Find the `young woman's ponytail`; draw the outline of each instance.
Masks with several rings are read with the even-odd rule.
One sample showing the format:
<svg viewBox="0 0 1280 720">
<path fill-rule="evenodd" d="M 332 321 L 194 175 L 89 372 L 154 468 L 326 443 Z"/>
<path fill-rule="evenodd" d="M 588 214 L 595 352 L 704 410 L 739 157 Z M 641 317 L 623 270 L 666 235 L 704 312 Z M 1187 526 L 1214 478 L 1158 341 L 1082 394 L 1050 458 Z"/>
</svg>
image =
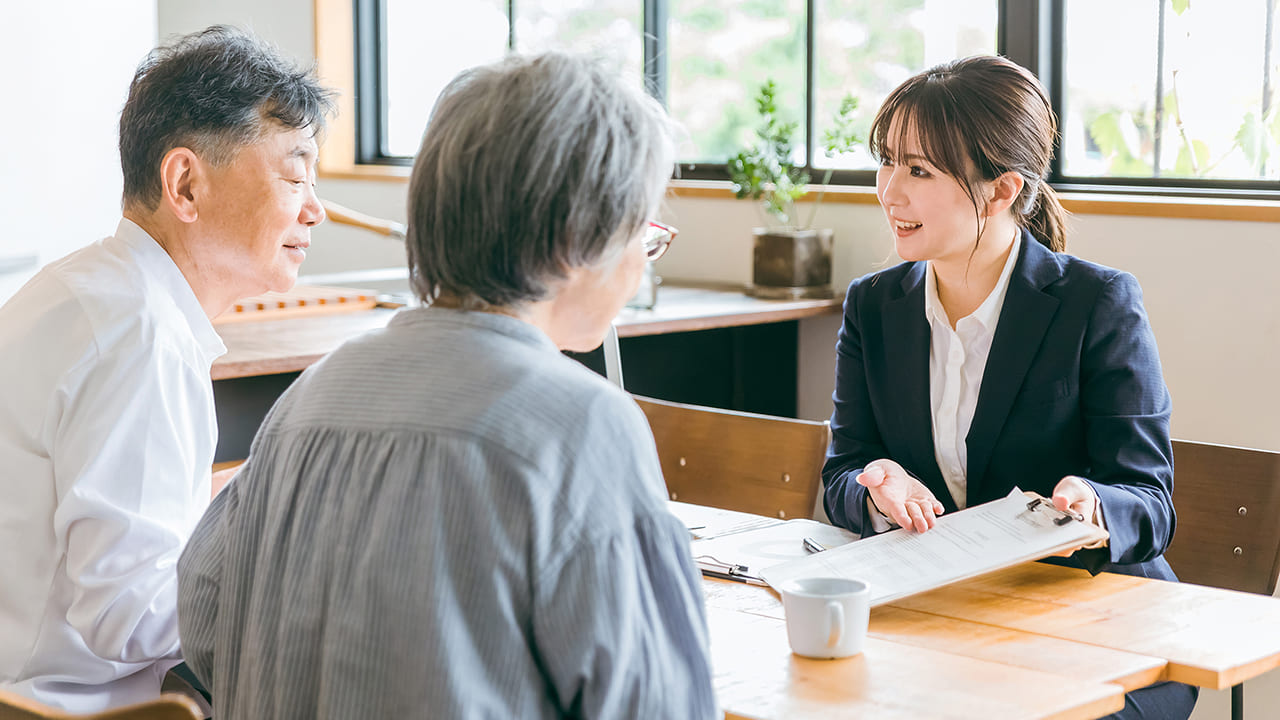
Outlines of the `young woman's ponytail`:
<svg viewBox="0 0 1280 720">
<path fill-rule="evenodd" d="M 1037 240 L 1054 252 L 1064 252 L 1066 248 L 1066 211 L 1062 206 L 1055 190 L 1046 183 L 1041 183 L 1032 202 L 1032 207 L 1022 217 L 1021 222 Z"/>
</svg>

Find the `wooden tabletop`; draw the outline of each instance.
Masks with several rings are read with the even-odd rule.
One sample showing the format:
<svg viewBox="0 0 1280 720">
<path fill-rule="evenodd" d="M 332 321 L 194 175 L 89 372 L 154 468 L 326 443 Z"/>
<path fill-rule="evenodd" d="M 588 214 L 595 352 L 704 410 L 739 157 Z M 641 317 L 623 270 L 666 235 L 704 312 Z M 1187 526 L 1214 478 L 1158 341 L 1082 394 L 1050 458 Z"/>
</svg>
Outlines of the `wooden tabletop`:
<svg viewBox="0 0 1280 720">
<path fill-rule="evenodd" d="M 797 657 L 789 651 L 784 622 L 773 618 L 716 608 L 708 609 L 712 662 L 717 696 L 728 718 L 793 720 L 851 718 L 862 720 L 975 720 L 1053 718 L 1060 720 L 1090 720 L 1124 708 L 1123 689 L 1117 685 L 1098 683 L 884 640 L 874 635 L 868 637 L 861 655 L 837 660 L 815 660 Z"/>
<path fill-rule="evenodd" d="M 834 661 L 812 661 L 795 657 L 787 649 L 781 602 L 771 589 L 725 581 L 704 580 L 718 695 L 730 717 L 762 719 L 778 717 L 1095 718 L 1121 708 L 1123 692 L 1161 680 L 1175 680 L 1217 690 L 1259 675 L 1280 664 L 1280 601 L 1264 596 L 1106 573 L 1093 578 L 1084 571 L 1031 562 L 891 603 L 872 611 L 867 649 L 860 657 Z"/>
<path fill-rule="evenodd" d="M 397 309 L 380 307 L 369 311 L 225 324 L 216 327 L 229 351 L 212 365 L 213 380 L 301 371 L 355 335 L 385 326 Z M 691 285 L 661 285 L 656 306 L 653 310 L 624 309 L 615 322 L 620 338 L 778 322 L 839 313 L 841 305 L 840 299 L 800 300 L 764 300 L 745 295 L 739 287 L 721 284 Z"/>
<path fill-rule="evenodd" d="M 1164 678 L 1217 690 L 1228 687 L 1280 666 L 1280 600 L 1268 596 L 1106 573 L 1093 577 L 1084 571 L 1034 562 L 898 601 L 893 606 L 941 616 L 960 618 L 1106 648 L 1122 649 L 1161 658 L 1168 663 Z"/>
</svg>

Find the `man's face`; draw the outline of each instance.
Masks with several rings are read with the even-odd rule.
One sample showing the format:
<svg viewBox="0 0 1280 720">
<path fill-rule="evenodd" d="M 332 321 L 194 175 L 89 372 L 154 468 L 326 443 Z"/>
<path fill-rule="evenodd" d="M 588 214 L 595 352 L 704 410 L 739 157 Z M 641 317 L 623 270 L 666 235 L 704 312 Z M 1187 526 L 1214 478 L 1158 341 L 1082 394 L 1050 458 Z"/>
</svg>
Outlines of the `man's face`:
<svg viewBox="0 0 1280 720">
<path fill-rule="evenodd" d="M 220 167 L 209 166 L 199 210 L 200 237 L 198 247 L 190 249 L 200 266 L 198 270 L 225 291 L 236 290 L 235 298 L 257 295 L 267 290 L 283 292 L 293 287 L 310 241 L 310 228 L 322 222 L 326 215 L 314 191 L 317 145 L 309 129 L 270 129 L 260 141 L 241 149 L 231 161 Z"/>
</svg>

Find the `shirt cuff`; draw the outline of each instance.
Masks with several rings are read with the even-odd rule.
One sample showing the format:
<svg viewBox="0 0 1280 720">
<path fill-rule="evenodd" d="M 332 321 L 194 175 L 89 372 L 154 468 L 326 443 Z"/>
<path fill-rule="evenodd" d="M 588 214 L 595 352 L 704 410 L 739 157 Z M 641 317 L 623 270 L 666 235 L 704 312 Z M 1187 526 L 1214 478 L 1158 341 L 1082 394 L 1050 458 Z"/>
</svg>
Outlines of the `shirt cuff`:
<svg viewBox="0 0 1280 720">
<path fill-rule="evenodd" d="M 879 510 L 874 503 L 868 492 L 866 499 L 868 514 L 872 530 L 876 533 L 881 533 L 899 527 L 890 518 Z"/>
<path fill-rule="evenodd" d="M 1108 530 L 1103 513 L 1101 501 L 1094 489 L 1090 486 L 1091 491 L 1093 491 L 1097 500 L 1091 522 L 1104 530 Z M 1108 537 L 1086 546 L 1081 549 L 1089 550 L 1103 548 L 1109 546 L 1109 535 Z"/>
</svg>

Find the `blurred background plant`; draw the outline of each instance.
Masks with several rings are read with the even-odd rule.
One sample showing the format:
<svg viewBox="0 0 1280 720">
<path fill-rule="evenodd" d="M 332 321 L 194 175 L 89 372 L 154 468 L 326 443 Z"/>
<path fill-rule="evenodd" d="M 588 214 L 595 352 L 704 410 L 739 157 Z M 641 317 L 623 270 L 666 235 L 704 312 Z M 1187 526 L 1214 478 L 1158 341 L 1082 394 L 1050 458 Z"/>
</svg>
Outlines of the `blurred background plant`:
<svg viewBox="0 0 1280 720">
<path fill-rule="evenodd" d="M 806 223 L 799 224 L 795 202 L 807 194 L 810 175 L 796 164 L 792 141 L 800 122 L 781 118 L 778 109 L 778 86 L 772 79 L 768 79 L 760 87 L 754 101 L 758 118 L 753 143 L 727 160 L 726 166 L 736 197 L 761 201 L 763 211 L 784 229 L 802 230 L 810 227 L 834 168 L 830 165 L 825 172 L 821 190 L 811 209 Z M 828 159 L 852 152 L 862 141 L 854 125 L 859 100 L 850 93 L 842 99 L 831 126 L 823 132 L 823 152 Z"/>
</svg>

